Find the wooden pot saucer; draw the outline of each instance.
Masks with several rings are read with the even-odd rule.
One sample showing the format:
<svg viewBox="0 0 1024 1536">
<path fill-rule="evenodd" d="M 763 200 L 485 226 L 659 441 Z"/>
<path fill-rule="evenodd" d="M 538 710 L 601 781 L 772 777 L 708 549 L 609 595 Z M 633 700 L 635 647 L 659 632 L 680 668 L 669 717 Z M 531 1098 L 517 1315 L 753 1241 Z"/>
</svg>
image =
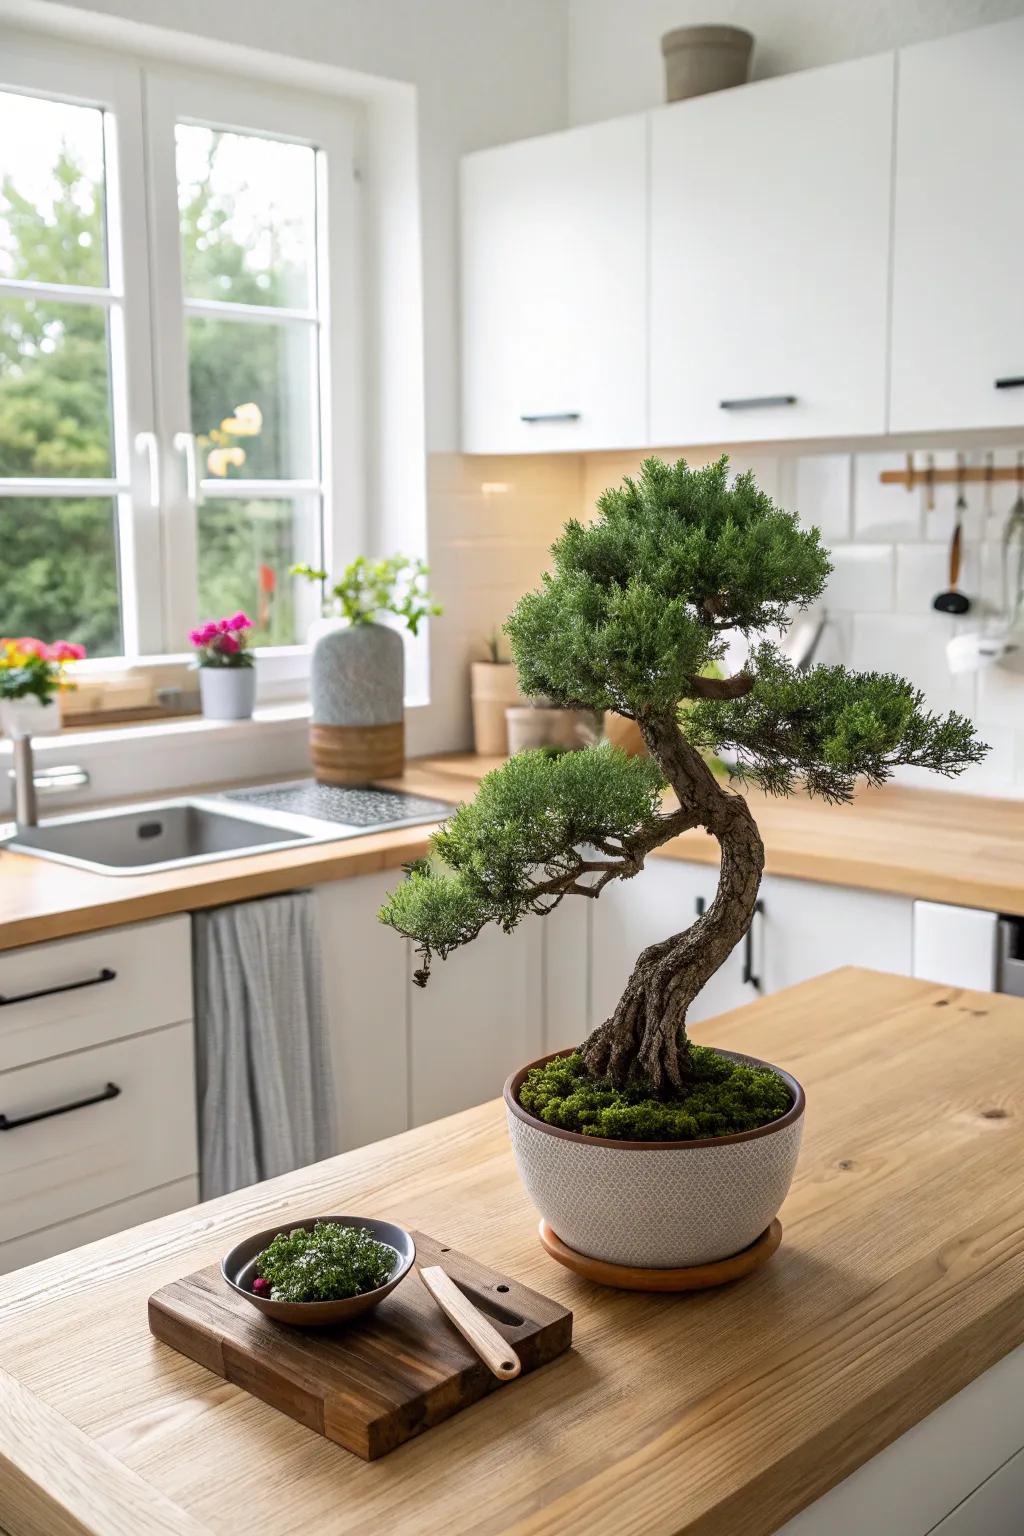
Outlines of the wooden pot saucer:
<svg viewBox="0 0 1024 1536">
<path fill-rule="evenodd" d="M 610 1287 L 646 1292 L 681 1292 L 708 1289 L 740 1279 L 762 1266 L 776 1251 L 782 1239 L 782 1224 L 776 1219 L 750 1246 L 738 1253 L 712 1263 L 678 1268 L 646 1268 L 614 1264 L 581 1254 L 564 1243 L 543 1218 L 539 1225 L 540 1242 L 549 1255 L 569 1269 L 595 1283 Z"/>
</svg>

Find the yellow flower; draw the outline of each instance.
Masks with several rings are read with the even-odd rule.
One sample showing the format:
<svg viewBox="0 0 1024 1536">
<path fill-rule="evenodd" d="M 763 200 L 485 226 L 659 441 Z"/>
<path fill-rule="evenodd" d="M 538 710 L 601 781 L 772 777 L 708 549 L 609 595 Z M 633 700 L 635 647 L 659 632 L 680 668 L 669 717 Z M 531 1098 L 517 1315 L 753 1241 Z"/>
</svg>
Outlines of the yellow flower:
<svg viewBox="0 0 1024 1536">
<path fill-rule="evenodd" d="M 211 475 L 219 477 L 226 477 L 231 466 L 242 468 L 246 461 L 246 455 L 245 450 L 236 446 L 228 448 L 215 448 L 208 454 L 207 461 L 208 470 Z"/>
<path fill-rule="evenodd" d="M 236 436 L 256 436 L 262 431 L 263 420 L 262 411 L 256 402 L 248 402 L 235 407 L 233 415 L 223 420 L 220 425 L 223 432 Z"/>
</svg>

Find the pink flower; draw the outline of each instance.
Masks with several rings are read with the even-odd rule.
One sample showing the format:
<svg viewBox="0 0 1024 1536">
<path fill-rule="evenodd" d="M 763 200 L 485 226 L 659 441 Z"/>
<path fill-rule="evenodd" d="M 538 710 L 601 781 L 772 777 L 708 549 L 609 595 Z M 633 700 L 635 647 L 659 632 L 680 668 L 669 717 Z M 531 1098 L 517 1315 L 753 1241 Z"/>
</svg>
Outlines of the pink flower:
<svg viewBox="0 0 1024 1536">
<path fill-rule="evenodd" d="M 62 640 L 55 642 L 47 648 L 47 659 L 60 663 L 84 659 L 86 655 L 86 648 L 80 644 Z"/>
<path fill-rule="evenodd" d="M 13 642 L 24 654 L 45 657 L 47 650 L 45 643 L 33 637 L 20 637 Z"/>
<path fill-rule="evenodd" d="M 223 618 L 216 622 L 216 630 L 222 634 L 226 634 L 230 627 L 228 618 Z"/>
<path fill-rule="evenodd" d="M 232 634 L 224 634 L 219 637 L 217 644 L 217 649 L 224 654 L 236 654 L 241 648 L 237 639 Z"/>
<path fill-rule="evenodd" d="M 195 646 L 200 647 L 205 643 L 204 635 L 204 631 L 198 628 L 195 628 L 189 631 L 189 638 L 191 643 Z"/>
<path fill-rule="evenodd" d="M 250 628 L 252 627 L 252 621 L 244 611 L 239 611 L 227 621 L 228 629 L 232 631 L 238 631 Z"/>
</svg>

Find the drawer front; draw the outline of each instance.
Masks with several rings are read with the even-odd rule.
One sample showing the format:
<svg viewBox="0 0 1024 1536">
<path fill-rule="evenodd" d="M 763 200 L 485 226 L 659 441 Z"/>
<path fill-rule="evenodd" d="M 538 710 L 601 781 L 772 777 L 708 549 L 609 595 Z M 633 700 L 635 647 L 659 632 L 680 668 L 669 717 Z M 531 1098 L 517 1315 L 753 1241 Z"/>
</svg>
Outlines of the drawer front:
<svg viewBox="0 0 1024 1536">
<path fill-rule="evenodd" d="M 11 1122 L 38 1115 L 44 1116 L 0 1132 L 0 1243 L 196 1173 L 198 1169 L 192 1024 L 185 1023 L 0 1074 L 0 1113 Z M 55 1115 L 51 1112 L 86 1100 L 94 1101 Z"/>
<path fill-rule="evenodd" d="M 192 1012 L 190 921 L 186 915 L 173 917 L 0 953 L 0 1072 L 191 1018 Z"/>
<path fill-rule="evenodd" d="M 69 1220 L 0 1244 L 0 1274 L 8 1273 L 113 1234 L 186 1208 L 199 1200 L 198 1178 L 191 1176 L 186 1178 Z"/>
</svg>

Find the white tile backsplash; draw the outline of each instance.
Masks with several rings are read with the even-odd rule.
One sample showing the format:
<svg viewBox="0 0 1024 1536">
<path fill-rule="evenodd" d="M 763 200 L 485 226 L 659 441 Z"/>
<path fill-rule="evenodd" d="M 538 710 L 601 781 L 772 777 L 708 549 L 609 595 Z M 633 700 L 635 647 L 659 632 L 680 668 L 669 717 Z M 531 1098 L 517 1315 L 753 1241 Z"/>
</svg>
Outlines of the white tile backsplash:
<svg viewBox="0 0 1024 1536">
<path fill-rule="evenodd" d="M 799 458 L 794 461 L 793 490 L 789 509 L 797 512 L 805 526 L 817 525 L 821 531 L 823 540 L 828 545 L 835 541 L 845 541 L 850 537 L 851 519 L 852 457 L 847 454 L 824 454 Z"/>
<path fill-rule="evenodd" d="M 972 716 L 992 750 L 986 762 L 954 781 L 906 769 L 899 776 L 912 782 L 992 794 L 1024 795 L 1024 652 L 985 673 L 950 675 L 944 648 L 950 636 L 997 623 L 1002 601 L 1002 531 L 1016 492 L 1014 483 L 992 487 L 991 512 L 986 510 L 985 485 L 970 485 L 960 586 L 972 600 L 971 611 L 960 620 L 933 611 L 932 598 L 948 586 L 948 550 L 956 488 L 935 487 L 936 511 L 926 512 L 926 494 L 879 483 L 880 471 L 906 465 L 903 453 L 773 455 L 762 451 L 731 454 L 735 469 L 753 468 L 761 486 L 806 523 L 820 526 L 835 568 L 822 601 L 831 618 L 817 652 L 821 662 L 903 674 L 922 690 L 936 712 L 954 709 Z M 590 517 L 599 492 L 638 470 L 645 451 L 611 454 L 472 458 L 453 454 L 432 456 L 429 464 L 430 544 L 435 586 L 448 612 L 431 629 L 434 721 L 425 751 L 459 747 L 469 742 L 468 662 L 484 654 L 484 639 L 549 565 L 549 546 L 569 516 Z M 658 449 L 666 460 L 684 456 L 693 467 L 717 457 L 719 450 Z M 955 450 L 935 453 L 936 468 L 956 465 Z M 993 462 L 1014 465 L 1015 449 L 998 449 Z M 983 465 L 985 450 L 970 450 L 964 462 Z"/>
<path fill-rule="evenodd" d="M 854 456 L 853 489 L 853 527 L 855 539 L 874 542 L 918 539 L 921 534 L 921 501 L 918 491 L 909 492 L 900 484 L 883 484 L 879 477 L 883 470 L 902 470 L 905 466 L 905 455 L 897 453 L 863 454 Z"/>
<path fill-rule="evenodd" d="M 891 611 L 893 604 L 894 569 L 892 545 L 834 544 L 829 547 L 833 570 L 823 599 L 829 611 L 879 613 Z"/>
<path fill-rule="evenodd" d="M 975 704 L 975 674 L 950 674 L 946 659 L 946 644 L 956 631 L 957 621 L 939 613 L 921 614 L 855 614 L 849 665 L 857 671 L 891 672 L 902 676 L 922 691 L 929 706 L 936 711 L 954 709 L 962 713 L 973 713 Z"/>
</svg>

